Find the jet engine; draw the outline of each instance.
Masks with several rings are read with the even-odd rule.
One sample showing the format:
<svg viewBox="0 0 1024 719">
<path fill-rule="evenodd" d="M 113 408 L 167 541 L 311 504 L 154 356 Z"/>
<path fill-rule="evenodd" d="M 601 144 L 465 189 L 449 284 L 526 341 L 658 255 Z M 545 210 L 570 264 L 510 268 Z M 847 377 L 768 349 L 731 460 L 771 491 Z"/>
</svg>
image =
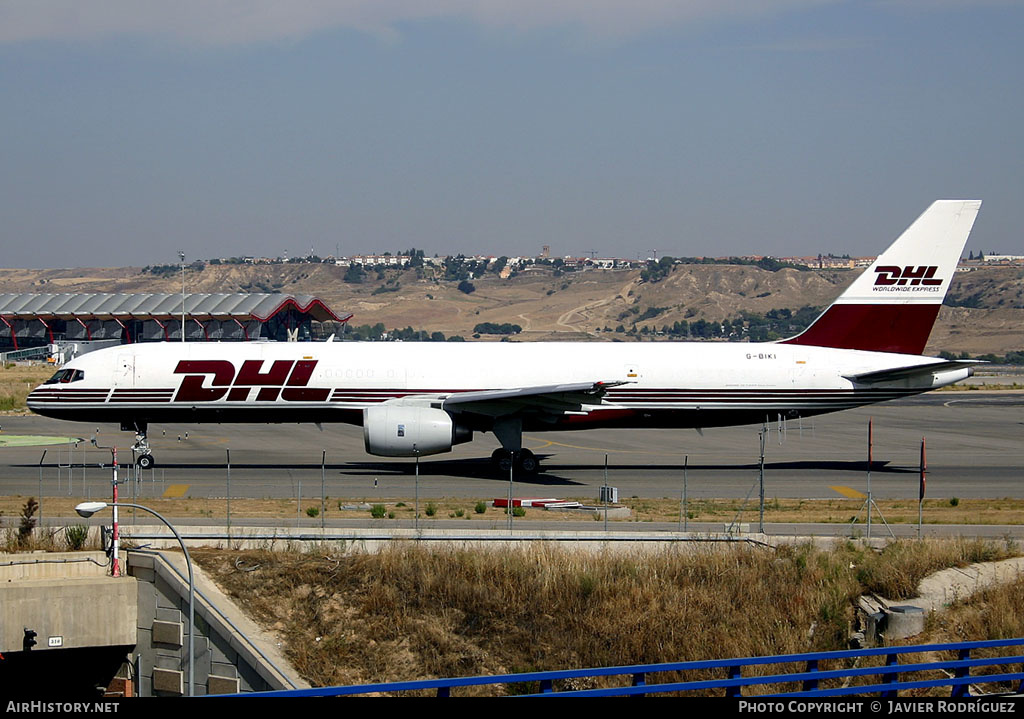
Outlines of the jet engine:
<svg viewBox="0 0 1024 719">
<path fill-rule="evenodd" d="M 386 404 L 364 409 L 363 420 L 365 450 L 370 454 L 380 456 L 403 457 L 426 456 L 450 451 L 453 445 L 471 441 L 473 431 L 456 423 L 445 410 L 428 407 Z"/>
</svg>

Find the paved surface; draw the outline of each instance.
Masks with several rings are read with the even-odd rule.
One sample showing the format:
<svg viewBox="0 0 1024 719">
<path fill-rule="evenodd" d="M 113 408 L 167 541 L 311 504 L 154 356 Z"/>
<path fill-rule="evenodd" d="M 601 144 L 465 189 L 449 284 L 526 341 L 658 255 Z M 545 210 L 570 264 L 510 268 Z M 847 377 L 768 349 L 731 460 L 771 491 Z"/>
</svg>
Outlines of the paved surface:
<svg viewBox="0 0 1024 719">
<path fill-rule="evenodd" d="M 926 577 L 918 587 L 918 596 L 898 603 L 922 607 L 929 611 L 938 611 L 957 601 L 965 599 L 974 593 L 994 586 L 1014 582 L 1024 576 L 1024 557 L 1015 557 L 1004 561 L 973 564 L 963 568 L 953 568 L 942 570 Z"/>
<path fill-rule="evenodd" d="M 1024 392 L 939 393 L 811 419 L 771 425 L 766 448 L 765 480 L 767 497 L 841 497 L 841 489 L 866 490 L 867 421 L 874 417 L 872 489 L 877 498 L 916 498 L 921 437 L 927 438 L 928 497 L 1024 497 Z M 325 425 L 322 432 L 312 425 L 157 425 L 150 429 L 157 467 L 142 474 L 138 496 L 161 496 L 173 486 L 192 497 L 224 497 L 227 493 L 227 456 L 230 449 L 232 497 L 296 497 L 319 497 L 322 475 L 328 497 L 374 500 L 379 497 L 411 497 L 415 490 L 414 462 L 365 455 L 360 427 Z M 533 478 L 516 478 L 516 495 L 596 498 L 605 479 L 604 462 L 608 456 L 608 483 L 619 488 L 620 497 L 678 497 L 683 487 L 685 457 L 689 498 L 757 496 L 759 427 L 707 429 L 702 436 L 690 430 L 604 430 L 528 434 L 523 443 L 543 458 L 545 471 Z M 31 416 L 3 419 L 3 435 L 82 436 L 86 441 L 76 449 L 69 445 L 0 448 L 0 493 L 57 496 L 101 497 L 109 491 L 109 451 L 90 447 L 87 440 L 98 431 L 99 445 L 118 444 L 122 462 L 130 457 L 131 433 L 121 433 L 116 425 L 84 425 Z M 508 478 L 493 476 L 487 458 L 498 443 L 486 433 L 446 454 L 420 460 L 420 497 L 504 497 L 508 492 Z M 326 450 L 326 470 L 321 474 L 321 456 Z"/>
</svg>

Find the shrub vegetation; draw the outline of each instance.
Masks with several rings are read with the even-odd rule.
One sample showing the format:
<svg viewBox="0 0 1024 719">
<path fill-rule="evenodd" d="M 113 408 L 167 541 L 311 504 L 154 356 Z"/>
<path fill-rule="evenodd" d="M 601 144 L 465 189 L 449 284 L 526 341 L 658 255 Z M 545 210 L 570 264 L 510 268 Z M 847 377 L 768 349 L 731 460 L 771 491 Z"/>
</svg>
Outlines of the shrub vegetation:
<svg viewBox="0 0 1024 719">
<path fill-rule="evenodd" d="M 600 554 L 546 546 L 495 551 L 398 543 L 376 554 L 354 552 L 326 558 L 293 553 L 245 552 L 245 564 L 260 564 L 259 572 L 236 572 L 237 555 L 198 549 L 198 560 L 266 625 L 284 628 L 289 656 L 306 679 L 316 686 L 592 666 L 603 666 L 846 649 L 858 596 L 870 590 L 895 598 L 905 594 L 921 577 L 937 568 L 1006 555 L 1009 548 L 998 543 L 962 542 L 900 542 L 879 553 L 850 542 L 828 552 L 806 545 L 770 549 L 747 546 L 667 548 L 661 552 Z M 1024 614 L 999 631 L 1021 632 Z M 501 692 L 500 688 L 480 688 L 478 692 Z"/>
</svg>

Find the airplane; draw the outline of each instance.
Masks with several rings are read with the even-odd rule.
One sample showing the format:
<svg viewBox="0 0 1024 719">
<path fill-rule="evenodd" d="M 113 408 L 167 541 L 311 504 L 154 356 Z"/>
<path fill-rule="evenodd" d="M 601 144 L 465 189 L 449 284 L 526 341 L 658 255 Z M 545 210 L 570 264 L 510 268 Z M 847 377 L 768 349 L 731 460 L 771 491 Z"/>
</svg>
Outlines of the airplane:
<svg viewBox="0 0 1024 719">
<path fill-rule="evenodd" d="M 937 200 L 804 331 L 775 342 L 521 343 L 238 342 L 140 343 L 99 350 L 74 359 L 28 396 L 28 407 L 39 415 L 68 420 L 120 423 L 122 430 L 136 432 L 137 463 L 144 469 L 155 465 L 146 434 L 151 423 L 346 423 L 363 427 L 365 450 L 371 455 L 407 458 L 445 453 L 481 432 L 492 432 L 501 444 L 491 457 L 498 471 L 539 472 L 539 458 L 521 445 L 523 432 L 601 428 L 702 428 L 763 423 L 778 418 L 808 417 L 922 393 L 972 376 L 975 362 L 921 356 L 980 206 L 981 201 Z"/>
</svg>

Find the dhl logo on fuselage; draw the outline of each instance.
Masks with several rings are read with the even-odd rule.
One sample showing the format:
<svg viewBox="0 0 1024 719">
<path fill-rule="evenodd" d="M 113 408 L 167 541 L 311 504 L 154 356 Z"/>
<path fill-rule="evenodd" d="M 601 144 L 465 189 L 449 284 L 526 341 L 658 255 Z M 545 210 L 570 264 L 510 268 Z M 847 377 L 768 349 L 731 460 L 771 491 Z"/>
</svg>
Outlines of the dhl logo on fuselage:
<svg viewBox="0 0 1024 719">
<path fill-rule="evenodd" d="M 943 279 L 933 279 L 938 269 L 938 266 L 907 266 L 903 267 L 895 266 L 880 266 L 875 269 L 876 275 L 875 286 L 942 286 Z"/>
<path fill-rule="evenodd" d="M 226 360 L 180 360 L 173 373 L 185 375 L 174 398 L 173 402 L 210 402 L 220 400 L 226 397 L 228 401 L 247 401 L 252 388 L 259 388 L 256 401 L 275 401 L 279 398 L 286 401 L 326 401 L 330 392 L 328 388 L 319 389 L 306 387 L 317 364 L 317 360 L 274 360 L 266 372 L 261 372 L 264 362 L 260 360 L 245 360 L 237 372 L 233 363 Z M 213 375 L 208 386 L 204 386 L 207 377 Z"/>
</svg>

